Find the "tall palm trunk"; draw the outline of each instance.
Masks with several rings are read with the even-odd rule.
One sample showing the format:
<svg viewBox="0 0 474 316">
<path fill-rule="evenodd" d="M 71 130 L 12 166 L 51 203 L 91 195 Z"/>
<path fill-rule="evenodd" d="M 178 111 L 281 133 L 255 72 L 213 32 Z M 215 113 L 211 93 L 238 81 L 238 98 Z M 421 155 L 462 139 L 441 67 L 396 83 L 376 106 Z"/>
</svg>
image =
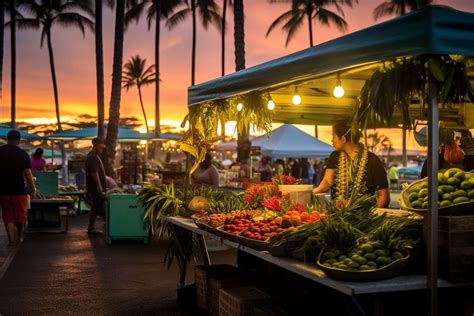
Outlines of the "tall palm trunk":
<svg viewBox="0 0 474 316">
<path fill-rule="evenodd" d="M 192 68 L 191 81 L 191 85 L 195 85 L 195 68 L 196 48 L 196 5 L 195 0 L 191 0 L 192 12 Z"/>
<path fill-rule="evenodd" d="M 308 21 L 309 29 L 309 34 L 310 46 L 311 48 L 314 44 L 313 43 L 313 37 L 312 20 L 312 10 L 311 8 L 307 8 L 306 13 Z"/>
<path fill-rule="evenodd" d="M 235 55 L 236 71 L 240 70 L 245 69 L 245 49 L 244 26 L 244 15 L 243 0 L 234 0 L 233 4 L 234 6 L 234 37 Z M 250 156 L 250 151 L 251 143 L 249 139 L 249 130 L 239 131 L 237 154 L 238 154 L 238 161 L 247 162 Z"/>
<path fill-rule="evenodd" d="M 62 131 L 62 127 L 60 117 L 59 102 L 58 91 L 56 73 L 55 68 L 54 57 L 51 38 L 51 33 L 49 28 L 47 31 L 47 41 L 48 49 L 50 64 L 51 73 L 53 85 L 54 98 L 55 102 L 55 109 L 57 121 L 57 127 L 58 131 Z"/>
<path fill-rule="evenodd" d="M 401 15 L 404 15 L 406 12 L 406 5 L 405 0 L 402 0 L 401 3 Z"/>
<path fill-rule="evenodd" d="M 15 2 L 14 0 L 10 0 L 9 5 L 10 16 L 11 22 L 10 28 L 11 34 L 10 41 L 11 39 L 11 123 L 10 125 L 12 129 L 16 128 L 16 13 Z M 1 13 L 4 14 L 4 12 Z"/>
<path fill-rule="evenodd" d="M 123 52 L 124 32 L 125 0 L 116 0 L 116 19 L 115 23 L 114 46 L 113 68 L 111 97 L 109 111 L 109 122 L 107 130 L 106 142 L 107 146 L 107 158 L 105 162 L 106 174 L 113 176 L 114 174 L 113 168 L 116 152 L 115 147 L 116 147 L 119 128 L 121 92 L 122 72 Z"/>
<path fill-rule="evenodd" d="M 225 43 L 226 23 L 226 18 L 227 4 L 229 0 L 224 0 L 223 3 L 222 20 L 221 39 L 221 75 L 224 76 L 225 74 Z"/>
<path fill-rule="evenodd" d="M 95 0 L 95 33 L 96 67 L 96 77 L 97 99 L 97 108 L 98 122 L 97 126 L 98 130 L 97 134 L 99 138 L 104 138 L 104 114 L 105 110 L 104 97 L 104 75 L 103 52 L 103 45 L 102 22 L 102 0 Z"/>
<path fill-rule="evenodd" d="M 145 122 L 146 130 L 148 134 L 149 130 L 148 122 L 144 106 L 142 96 L 141 89 L 140 85 L 137 84 L 138 93 L 139 95 L 139 99 L 141 107 Z"/>
<path fill-rule="evenodd" d="M 156 13 L 155 37 L 155 96 L 155 136 L 158 136 L 160 133 L 160 37 L 161 29 L 160 31 L 161 13 L 161 5 L 159 2 L 155 4 L 157 12 Z"/>
<path fill-rule="evenodd" d="M 5 8 L 4 1 L 0 1 L 0 109 L 2 104 L 1 103 L 3 100 L 3 90 L 2 86 L 3 82 L 3 68 L 4 48 L 4 26 L 5 20 L 4 22 L 5 12 Z"/>
</svg>

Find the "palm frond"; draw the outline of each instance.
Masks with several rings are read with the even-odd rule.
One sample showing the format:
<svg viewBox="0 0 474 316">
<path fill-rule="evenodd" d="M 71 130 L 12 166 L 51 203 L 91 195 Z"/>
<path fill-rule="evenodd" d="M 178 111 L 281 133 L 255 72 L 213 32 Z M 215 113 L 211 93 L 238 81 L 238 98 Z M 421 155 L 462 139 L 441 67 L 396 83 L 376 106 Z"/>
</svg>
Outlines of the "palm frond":
<svg viewBox="0 0 474 316">
<path fill-rule="evenodd" d="M 92 31 L 94 31 L 94 22 L 88 18 L 80 14 L 76 13 L 60 13 L 55 17 L 54 21 L 59 24 L 65 27 L 77 27 L 82 33 L 84 37 L 85 35 L 85 29 L 87 28 Z"/>
<path fill-rule="evenodd" d="M 333 12 L 329 10 L 323 8 L 319 8 L 319 9 L 315 14 L 315 18 L 317 18 L 321 24 L 328 26 L 332 24 L 336 26 L 341 32 L 346 32 L 348 27 L 348 25 L 344 18 Z"/>
<path fill-rule="evenodd" d="M 289 43 L 294 37 L 296 33 L 303 25 L 305 16 L 303 11 L 299 9 L 299 14 L 292 17 L 282 28 L 287 34 L 287 37 L 285 43 L 285 47 L 287 47 Z"/>
<path fill-rule="evenodd" d="M 36 30 L 40 28 L 40 23 L 37 19 L 23 18 L 21 19 L 19 19 L 16 21 L 17 25 L 18 28 L 24 30 Z M 10 22 L 9 22 L 5 24 L 6 28 L 7 26 L 9 27 L 10 26 Z"/>
<path fill-rule="evenodd" d="M 166 25 L 169 29 L 169 30 L 173 30 L 180 22 L 184 21 L 191 12 L 191 11 L 188 7 L 177 12 L 173 15 L 167 20 Z"/>
<path fill-rule="evenodd" d="M 133 6 L 126 12 L 125 17 L 125 25 L 127 28 L 134 19 L 137 25 L 139 21 L 145 10 L 146 6 L 148 3 L 145 1 L 140 1 L 139 3 Z"/>
<path fill-rule="evenodd" d="M 93 16 L 94 18 L 94 11 L 92 8 L 92 4 L 90 0 L 75 0 L 73 1 L 69 0 L 59 5 L 59 7 L 55 10 L 58 12 L 83 12 L 85 13 L 92 18 Z"/>
<path fill-rule="evenodd" d="M 292 18 L 294 14 L 293 10 L 289 10 L 281 15 L 275 20 L 272 23 L 268 29 L 266 33 L 266 37 L 268 37 L 271 32 L 280 24 L 282 24 L 287 20 Z"/>
<path fill-rule="evenodd" d="M 401 10 L 399 6 L 392 2 L 384 2 L 379 5 L 373 10 L 373 16 L 375 20 L 377 20 L 385 16 L 390 16 L 396 14 L 400 15 L 401 11 L 399 10 Z"/>
<path fill-rule="evenodd" d="M 200 17 L 203 26 L 206 30 L 211 23 L 221 28 L 222 19 L 217 10 L 219 10 L 219 6 L 215 2 L 214 0 L 197 0 L 196 7 Z"/>
</svg>

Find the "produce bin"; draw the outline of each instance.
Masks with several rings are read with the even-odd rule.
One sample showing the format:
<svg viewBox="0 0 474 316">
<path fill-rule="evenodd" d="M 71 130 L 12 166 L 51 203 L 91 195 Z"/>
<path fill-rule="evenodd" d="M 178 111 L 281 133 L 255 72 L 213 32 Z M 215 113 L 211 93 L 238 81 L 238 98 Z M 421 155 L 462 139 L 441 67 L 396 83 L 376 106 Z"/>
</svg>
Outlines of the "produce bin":
<svg viewBox="0 0 474 316">
<path fill-rule="evenodd" d="M 133 239 L 142 240 L 146 245 L 149 241 L 149 235 L 146 223 L 144 221 L 144 209 L 135 194 L 113 194 L 109 196 L 107 216 L 107 243 L 111 244 L 113 240 L 126 239 Z"/>
</svg>

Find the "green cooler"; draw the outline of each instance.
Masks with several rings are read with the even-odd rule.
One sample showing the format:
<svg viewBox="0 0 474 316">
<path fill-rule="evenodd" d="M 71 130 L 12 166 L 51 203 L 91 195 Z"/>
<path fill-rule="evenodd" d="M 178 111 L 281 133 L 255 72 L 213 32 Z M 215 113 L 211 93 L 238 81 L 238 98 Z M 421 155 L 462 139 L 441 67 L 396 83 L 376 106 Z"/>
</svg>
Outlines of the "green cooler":
<svg viewBox="0 0 474 316">
<path fill-rule="evenodd" d="M 149 241 L 149 235 L 146 222 L 144 220 L 144 208 L 139 201 L 136 195 L 132 194 L 111 194 L 108 200 L 107 223 L 107 243 L 111 244 L 113 240 L 124 239 L 133 239 L 142 240 L 146 245 Z"/>
</svg>

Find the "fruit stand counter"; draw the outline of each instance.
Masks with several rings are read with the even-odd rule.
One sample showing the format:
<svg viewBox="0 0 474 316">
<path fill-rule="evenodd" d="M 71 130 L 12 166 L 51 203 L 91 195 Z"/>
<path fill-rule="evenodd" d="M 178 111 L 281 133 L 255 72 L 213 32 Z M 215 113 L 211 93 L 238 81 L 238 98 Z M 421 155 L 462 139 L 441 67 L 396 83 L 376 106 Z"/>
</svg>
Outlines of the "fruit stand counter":
<svg viewBox="0 0 474 316">
<path fill-rule="evenodd" d="M 274 257 L 266 251 L 259 251 L 225 239 L 221 239 L 224 244 L 240 250 L 280 267 L 311 280 L 320 284 L 327 286 L 344 294 L 353 296 L 354 295 L 394 292 L 401 291 L 422 290 L 427 288 L 427 275 L 404 275 L 382 281 L 364 282 L 347 282 L 334 280 L 330 278 L 314 264 L 304 263 L 291 259 Z M 167 217 L 166 221 L 198 234 L 218 238 L 221 238 L 199 228 L 195 225 L 192 219 L 181 217 Z M 439 288 L 466 286 L 459 284 L 453 284 L 439 278 L 438 283 Z"/>
</svg>

